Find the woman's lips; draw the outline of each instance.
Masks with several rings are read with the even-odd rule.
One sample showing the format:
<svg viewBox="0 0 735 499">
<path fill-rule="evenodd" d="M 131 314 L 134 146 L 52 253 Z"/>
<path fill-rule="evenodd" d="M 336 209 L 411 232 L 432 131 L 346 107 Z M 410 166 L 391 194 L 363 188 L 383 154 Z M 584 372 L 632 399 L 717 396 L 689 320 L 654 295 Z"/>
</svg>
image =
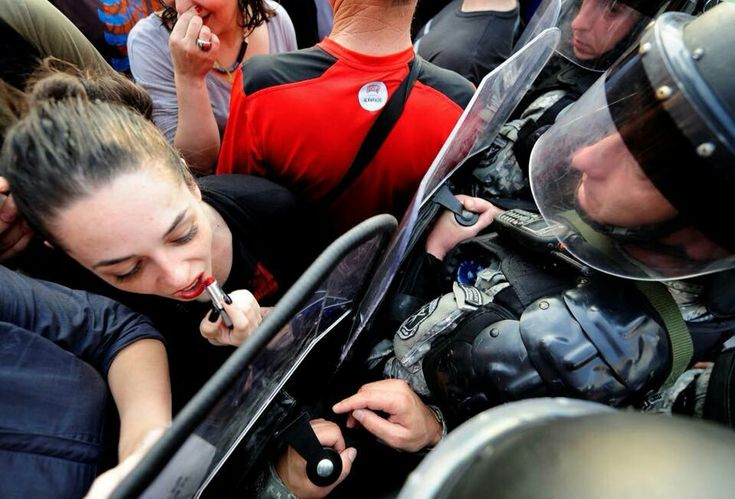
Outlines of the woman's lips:
<svg viewBox="0 0 735 499">
<path fill-rule="evenodd" d="M 195 299 L 201 295 L 205 290 L 205 284 L 203 279 L 204 273 L 200 273 L 194 281 L 186 288 L 184 288 L 174 293 L 175 296 L 182 300 L 191 300 Z"/>
</svg>

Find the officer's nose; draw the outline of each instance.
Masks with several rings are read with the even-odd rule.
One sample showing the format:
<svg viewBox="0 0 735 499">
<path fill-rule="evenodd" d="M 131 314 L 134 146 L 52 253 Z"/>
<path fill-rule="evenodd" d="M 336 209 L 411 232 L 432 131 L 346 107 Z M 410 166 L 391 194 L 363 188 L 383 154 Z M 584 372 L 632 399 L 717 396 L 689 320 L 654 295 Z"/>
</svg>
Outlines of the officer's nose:
<svg viewBox="0 0 735 499">
<path fill-rule="evenodd" d="M 584 0 L 582 3 L 578 12 L 571 24 L 571 28 L 576 31 L 583 31 L 591 29 L 592 26 L 596 17 L 596 9 L 593 8 L 593 4 L 598 0 Z"/>
</svg>

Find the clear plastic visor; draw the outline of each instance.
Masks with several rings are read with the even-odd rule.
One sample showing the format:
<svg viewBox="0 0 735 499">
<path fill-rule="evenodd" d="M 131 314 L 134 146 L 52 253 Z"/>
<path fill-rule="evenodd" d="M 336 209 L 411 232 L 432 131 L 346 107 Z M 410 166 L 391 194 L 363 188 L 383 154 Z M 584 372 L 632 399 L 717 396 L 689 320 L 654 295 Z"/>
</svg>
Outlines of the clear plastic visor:
<svg viewBox="0 0 735 499">
<path fill-rule="evenodd" d="M 537 142 L 530 157 L 530 181 L 533 195 L 542 215 L 550 222 L 562 224 L 557 236 L 571 254 L 591 267 L 616 276 L 642 280 L 666 280 L 687 278 L 735 267 L 735 257 L 705 236 L 691 223 L 686 221 L 652 183 L 626 146 L 611 117 L 606 99 L 605 80 L 603 76 L 571 107 L 556 122 Z M 649 137 L 652 143 L 667 139 L 663 137 Z"/>
<path fill-rule="evenodd" d="M 643 29 L 651 21 L 651 17 L 618 0 L 567 0 L 562 3 L 558 24 L 561 34 L 558 52 L 572 62 L 586 69 L 603 72 L 629 47 L 637 41 Z"/>
</svg>

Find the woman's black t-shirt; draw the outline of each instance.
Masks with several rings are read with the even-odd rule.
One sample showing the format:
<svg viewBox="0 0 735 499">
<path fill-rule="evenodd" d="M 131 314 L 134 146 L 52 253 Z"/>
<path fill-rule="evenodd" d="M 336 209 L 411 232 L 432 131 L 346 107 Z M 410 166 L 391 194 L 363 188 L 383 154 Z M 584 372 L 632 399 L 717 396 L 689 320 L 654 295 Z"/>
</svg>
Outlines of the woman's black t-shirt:
<svg viewBox="0 0 735 499">
<path fill-rule="evenodd" d="M 233 260 L 230 275 L 225 283 L 220 283 L 226 292 L 242 289 L 250 290 L 263 306 L 272 306 L 313 261 L 322 248 L 324 239 L 318 235 L 316 224 L 306 208 L 286 189 L 264 178 L 241 175 L 222 175 L 202 178 L 198 180 L 204 201 L 218 211 L 231 230 L 233 245 Z M 115 299 L 148 316 L 165 338 L 168 350 L 175 412 L 181 408 L 211 376 L 234 349 L 210 345 L 199 333 L 199 324 L 212 307 L 208 302 L 183 302 L 156 296 L 125 293 L 112 287 L 57 250 L 50 256 L 47 249 L 39 245 L 25 254 L 21 266 L 26 273 L 74 288 L 92 291 Z"/>
</svg>

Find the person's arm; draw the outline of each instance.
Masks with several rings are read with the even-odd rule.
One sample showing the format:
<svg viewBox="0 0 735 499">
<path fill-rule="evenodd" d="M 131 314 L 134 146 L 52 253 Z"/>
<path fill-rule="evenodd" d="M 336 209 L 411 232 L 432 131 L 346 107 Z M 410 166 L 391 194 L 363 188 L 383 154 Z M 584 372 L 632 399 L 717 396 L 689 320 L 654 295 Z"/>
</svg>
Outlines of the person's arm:
<svg viewBox="0 0 735 499">
<path fill-rule="evenodd" d="M 114 71 L 91 43 L 67 17 L 46 0 L 25 0 L 21 2 L 14 0 L 0 0 L 0 11 L 3 19 L 37 48 L 42 58 L 52 56 L 72 63 L 80 68 L 93 70 L 99 72 Z"/>
<path fill-rule="evenodd" d="M 342 471 L 335 483 L 326 487 L 319 487 L 309 480 L 306 473 L 306 461 L 291 446 L 278 458 L 275 469 L 271 468 L 266 472 L 268 475 L 264 489 L 258 492 L 258 497 L 272 497 L 276 494 L 283 495 L 287 497 L 312 498 L 320 498 L 326 496 L 350 474 L 352 464 L 357 454 L 356 448 L 347 447 L 340 429 L 335 423 L 321 419 L 309 421 L 321 446 L 331 447 L 339 453 L 342 461 Z"/>
<path fill-rule="evenodd" d="M 203 25 L 202 19 L 191 10 L 179 16 L 169 38 L 169 47 L 174 68 L 176 94 L 178 103 L 178 123 L 173 143 L 180 151 L 192 170 L 199 174 L 211 174 L 216 164 L 220 146 L 220 137 L 206 82 L 207 75 L 214 65 L 219 49 L 219 38 Z M 211 41 L 211 49 L 204 51 L 199 49 L 196 42 L 198 38 Z"/>
<path fill-rule="evenodd" d="M 172 420 L 171 397 L 166 350 L 162 343 L 154 339 L 142 339 L 129 345 L 120 351 L 113 360 L 108 373 L 108 383 L 120 417 L 120 434 L 118 450 L 119 460 L 124 460 L 144 444 L 146 435 L 154 430 L 167 427 Z"/>
<path fill-rule="evenodd" d="M 468 227 L 457 223 L 452 212 L 446 211 L 440 216 L 428 236 L 425 245 L 425 251 L 439 260 L 443 260 L 448 251 L 462 241 L 475 236 L 482 230 L 491 224 L 495 216 L 503 211 L 484 199 L 457 195 L 458 199 L 466 210 L 476 213 L 480 215 L 476 223 Z"/>
<path fill-rule="evenodd" d="M 443 436 L 445 428 L 437 414 L 427 405 L 420 398 L 408 385 L 405 381 L 396 379 L 386 379 L 363 385 L 357 393 L 333 405 L 333 411 L 338 414 L 349 414 L 347 426 L 353 428 L 359 424 L 375 436 L 393 448 L 410 452 L 416 452 L 426 448 L 435 446 Z M 387 414 L 387 418 L 382 417 L 375 411 L 381 411 Z"/>
<path fill-rule="evenodd" d="M 153 102 L 152 120 L 169 142 L 179 148 L 190 166 L 201 173 L 209 173 L 216 162 L 220 141 L 219 133 L 206 84 L 206 77 L 214 62 L 219 44 L 217 39 L 209 52 L 200 51 L 195 43 L 196 37 L 192 32 L 187 35 L 188 23 L 194 16 L 190 12 L 181 16 L 170 35 L 157 17 L 151 16 L 139 22 L 131 31 L 128 38 L 128 55 L 132 74 L 136 82 L 150 94 Z M 197 170 L 197 166 L 204 167 Z"/>
</svg>

